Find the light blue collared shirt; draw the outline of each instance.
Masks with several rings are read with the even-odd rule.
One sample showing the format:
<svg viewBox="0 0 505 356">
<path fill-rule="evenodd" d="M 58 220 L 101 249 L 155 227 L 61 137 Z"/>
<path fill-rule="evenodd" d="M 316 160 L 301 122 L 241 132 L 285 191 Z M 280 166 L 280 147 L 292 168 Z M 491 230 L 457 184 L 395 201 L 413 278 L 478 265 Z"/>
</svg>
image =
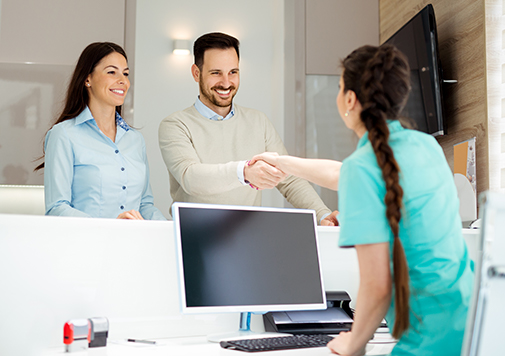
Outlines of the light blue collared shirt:
<svg viewBox="0 0 505 356">
<path fill-rule="evenodd" d="M 162 213 L 153 205 L 153 198 L 149 182 L 149 171 L 144 138 L 139 132 L 133 129 L 116 112 L 116 121 L 117 129 L 115 143 L 101 132 L 87 106 L 77 117 L 55 125 L 47 134 L 45 140 L 45 163 L 44 176 L 46 215 L 88 217 L 115 218 L 122 213 L 132 209 L 138 210 L 145 219 L 166 220 Z"/>
<path fill-rule="evenodd" d="M 203 103 L 198 96 L 196 100 L 194 105 L 197 111 L 203 116 L 208 119 L 216 121 L 222 121 L 227 120 L 233 117 L 235 113 L 234 105 L 233 103 L 230 111 L 226 117 L 223 117 L 217 114 Z M 244 185 L 248 185 L 249 183 L 245 181 L 244 174 L 244 168 L 247 161 L 239 161 L 237 168 L 237 176 L 239 181 Z"/>
<path fill-rule="evenodd" d="M 198 96 L 196 100 L 194 105 L 198 112 L 203 116 L 211 120 L 218 121 L 222 121 L 227 120 L 233 117 L 235 113 L 234 105 L 232 102 L 232 106 L 230 111 L 225 118 L 216 113 L 204 104 L 203 103 Z"/>
</svg>

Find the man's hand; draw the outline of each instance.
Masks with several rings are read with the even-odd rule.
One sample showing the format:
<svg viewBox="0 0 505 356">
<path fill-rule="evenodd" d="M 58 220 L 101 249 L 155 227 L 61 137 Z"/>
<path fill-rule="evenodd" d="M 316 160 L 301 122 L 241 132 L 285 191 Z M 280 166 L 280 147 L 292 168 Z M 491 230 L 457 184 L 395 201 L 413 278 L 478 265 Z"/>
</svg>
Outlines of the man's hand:
<svg viewBox="0 0 505 356">
<path fill-rule="evenodd" d="M 278 169 L 263 161 L 257 161 L 253 163 L 249 162 L 244 168 L 244 179 L 250 183 L 254 187 L 259 190 L 267 189 L 271 189 L 277 186 L 277 184 L 284 180 L 287 176 L 285 173 Z"/>
<path fill-rule="evenodd" d="M 339 224 L 338 220 L 337 219 L 337 215 L 340 213 L 336 210 L 329 215 L 322 220 L 321 219 L 320 225 L 323 226 L 338 226 Z"/>
<path fill-rule="evenodd" d="M 142 216 L 138 211 L 134 210 L 130 210 L 130 211 L 125 212 L 118 215 L 117 219 L 123 219 L 140 220 L 144 220 Z"/>
</svg>

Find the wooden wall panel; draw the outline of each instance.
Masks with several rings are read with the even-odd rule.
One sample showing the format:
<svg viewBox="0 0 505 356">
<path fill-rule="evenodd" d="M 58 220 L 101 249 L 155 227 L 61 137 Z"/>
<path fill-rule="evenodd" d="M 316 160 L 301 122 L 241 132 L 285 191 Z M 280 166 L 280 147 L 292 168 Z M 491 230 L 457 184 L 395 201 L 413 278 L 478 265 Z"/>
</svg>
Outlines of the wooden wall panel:
<svg viewBox="0 0 505 356">
<path fill-rule="evenodd" d="M 484 0 L 408 0 L 380 0 L 379 6 L 380 42 L 384 42 L 412 17 L 430 2 L 434 7 L 437 25 L 440 55 L 445 79 L 454 79 L 459 80 L 457 84 L 446 85 L 444 96 L 448 129 L 448 135 L 436 138 L 443 148 L 449 164 L 453 169 L 453 145 L 476 136 L 477 193 L 489 189 L 489 168 L 487 110 L 486 71 L 485 14 Z"/>
</svg>

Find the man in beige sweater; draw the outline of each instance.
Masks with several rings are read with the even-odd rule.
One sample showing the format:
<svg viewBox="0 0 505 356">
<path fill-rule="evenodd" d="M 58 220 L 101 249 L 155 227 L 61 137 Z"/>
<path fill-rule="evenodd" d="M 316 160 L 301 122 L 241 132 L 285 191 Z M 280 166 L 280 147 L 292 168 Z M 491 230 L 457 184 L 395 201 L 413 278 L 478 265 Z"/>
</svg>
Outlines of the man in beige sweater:
<svg viewBox="0 0 505 356">
<path fill-rule="evenodd" d="M 195 64 L 191 68 L 194 80 L 199 83 L 200 94 L 194 105 L 184 110 L 174 113 L 163 120 L 159 128 L 159 142 L 162 155 L 169 172 L 171 194 L 174 201 L 240 205 L 261 205 L 261 190 L 276 187 L 295 208 L 315 209 L 320 225 L 336 225 L 336 212 L 331 213 L 308 182 L 293 176 L 288 177 L 280 170 L 262 161 L 249 165 L 247 161 L 255 155 L 266 151 L 288 154 L 279 136 L 266 115 L 261 112 L 234 104 L 233 99 L 239 87 L 239 40 L 223 33 L 209 33 L 198 38 L 194 45 Z"/>
</svg>

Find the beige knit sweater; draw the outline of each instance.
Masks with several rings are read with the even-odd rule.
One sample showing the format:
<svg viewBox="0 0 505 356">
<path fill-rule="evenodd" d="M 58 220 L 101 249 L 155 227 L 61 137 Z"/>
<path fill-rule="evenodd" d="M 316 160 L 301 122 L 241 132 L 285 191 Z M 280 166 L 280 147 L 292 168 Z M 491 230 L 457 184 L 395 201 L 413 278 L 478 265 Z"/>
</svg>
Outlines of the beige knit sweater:
<svg viewBox="0 0 505 356">
<path fill-rule="evenodd" d="M 162 121 L 159 128 L 159 142 L 162 155 L 169 172 L 170 182 L 170 190 L 173 201 L 256 206 L 261 205 L 261 192 L 241 184 L 237 176 L 237 166 L 239 161 L 249 160 L 255 155 L 266 151 L 287 154 L 285 147 L 270 121 L 262 112 L 235 105 L 235 113 L 232 118 L 222 121 L 215 121 L 205 118 L 192 106 L 169 116 Z M 323 215 L 330 212 L 309 183 L 302 179 L 290 176 L 276 187 L 295 208 L 315 209 L 319 221 Z"/>
</svg>

